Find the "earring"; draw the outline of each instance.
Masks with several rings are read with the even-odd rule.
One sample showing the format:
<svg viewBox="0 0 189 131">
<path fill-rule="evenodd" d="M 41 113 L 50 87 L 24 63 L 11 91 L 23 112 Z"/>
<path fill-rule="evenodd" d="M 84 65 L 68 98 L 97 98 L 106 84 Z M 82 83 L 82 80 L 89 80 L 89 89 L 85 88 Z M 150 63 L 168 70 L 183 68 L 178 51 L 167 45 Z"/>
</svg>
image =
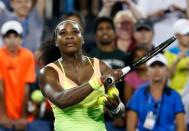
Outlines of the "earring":
<svg viewBox="0 0 189 131">
<path fill-rule="evenodd" d="M 85 42 L 86 41 L 82 40 L 82 44 L 85 44 Z"/>
</svg>

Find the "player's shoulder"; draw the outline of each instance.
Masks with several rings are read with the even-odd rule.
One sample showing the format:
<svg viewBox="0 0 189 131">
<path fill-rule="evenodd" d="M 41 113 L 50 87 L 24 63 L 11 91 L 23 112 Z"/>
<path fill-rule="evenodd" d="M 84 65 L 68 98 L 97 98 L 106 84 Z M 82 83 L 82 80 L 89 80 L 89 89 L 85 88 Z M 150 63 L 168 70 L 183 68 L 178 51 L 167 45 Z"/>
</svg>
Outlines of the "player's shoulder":
<svg viewBox="0 0 189 131">
<path fill-rule="evenodd" d="M 57 66 L 57 61 L 50 63 L 46 65 L 42 68 L 40 70 L 40 74 L 56 74 L 57 75 L 60 70 L 58 64 Z"/>
</svg>

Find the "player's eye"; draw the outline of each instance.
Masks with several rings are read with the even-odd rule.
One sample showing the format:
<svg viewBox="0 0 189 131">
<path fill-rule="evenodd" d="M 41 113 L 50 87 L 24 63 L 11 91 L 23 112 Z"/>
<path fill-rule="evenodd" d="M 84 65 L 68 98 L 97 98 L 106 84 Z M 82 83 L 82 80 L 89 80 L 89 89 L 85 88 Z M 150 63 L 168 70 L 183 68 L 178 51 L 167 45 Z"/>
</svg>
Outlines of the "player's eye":
<svg viewBox="0 0 189 131">
<path fill-rule="evenodd" d="M 79 31 L 77 30 L 73 30 L 74 35 L 75 34 L 79 34 Z"/>
</svg>

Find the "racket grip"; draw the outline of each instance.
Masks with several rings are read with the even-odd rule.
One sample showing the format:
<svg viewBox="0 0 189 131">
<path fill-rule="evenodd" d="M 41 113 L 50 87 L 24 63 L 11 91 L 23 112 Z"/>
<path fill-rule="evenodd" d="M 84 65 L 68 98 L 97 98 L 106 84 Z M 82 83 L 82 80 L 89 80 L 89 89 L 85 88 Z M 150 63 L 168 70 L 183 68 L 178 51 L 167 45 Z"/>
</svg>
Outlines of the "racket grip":
<svg viewBox="0 0 189 131">
<path fill-rule="evenodd" d="M 106 78 L 106 84 L 111 85 L 113 85 L 115 82 L 113 77 L 111 76 L 110 76 Z M 131 69 L 131 68 L 132 67 L 128 66 L 122 69 L 122 71 L 123 74 L 121 75 L 123 76 L 128 73 Z"/>
<path fill-rule="evenodd" d="M 126 75 L 131 69 L 131 67 L 129 66 L 124 67 L 122 70 L 122 74 L 123 72 L 122 76 Z"/>
</svg>

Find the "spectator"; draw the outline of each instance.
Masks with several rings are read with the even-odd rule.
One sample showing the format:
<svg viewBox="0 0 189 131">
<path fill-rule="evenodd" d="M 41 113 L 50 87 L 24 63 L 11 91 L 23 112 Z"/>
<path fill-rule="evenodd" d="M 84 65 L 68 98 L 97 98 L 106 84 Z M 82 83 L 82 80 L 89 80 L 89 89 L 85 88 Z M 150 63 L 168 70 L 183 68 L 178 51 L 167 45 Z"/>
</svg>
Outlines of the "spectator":
<svg viewBox="0 0 189 131">
<path fill-rule="evenodd" d="M 23 29 L 21 25 L 21 24 L 16 21 L 8 21 L 3 24 L 3 25 L 1 29 L 1 32 L 3 39 L 4 46 L 0 49 L 0 60 L 1 58 L 0 65 L 0 102 L 1 119 L 0 122 L 0 130 L 6 130 L 7 128 L 12 129 L 13 127 L 17 129 L 22 129 L 26 127 L 27 121 L 26 122 L 27 114 L 27 104 L 29 96 L 29 89 L 28 84 L 34 82 L 35 80 L 35 73 L 34 58 L 32 54 L 28 49 L 21 47 L 22 43 Z"/>
<path fill-rule="evenodd" d="M 174 130 L 181 131 L 185 131 L 186 129 L 185 121 L 184 116 L 184 107 L 182 103 L 180 95 L 175 91 L 166 85 L 168 73 L 167 62 L 165 58 L 162 54 L 159 54 L 147 62 L 148 70 L 148 75 L 150 82 L 149 84 L 145 84 L 142 86 L 136 91 L 131 99 L 128 104 L 128 106 L 127 127 L 128 131 L 134 131 L 138 128 L 139 131 L 147 130 L 151 130 L 156 131 L 154 130 L 165 131 L 176 131 Z"/>
<path fill-rule="evenodd" d="M 119 1 L 113 0 L 103 0 L 103 6 L 100 12 L 99 13 L 98 17 L 99 15 L 99 17 L 103 16 L 110 17 L 114 17 L 110 15 L 112 14 L 111 13 L 113 5 L 114 5 L 118 2 L 121 2 L 122 4 L 126 4 L 128 8 L 127 9 L 131 11 L 133 16 L 137 19 L 144 18 L 144 14 L 143 16 L 142 12 L 139 11 L 138 8 L 135 3 L 131 0 L 117 0 Z M 115 15 L 117 13 L 116 11 Z"/>
<path fill-rule="evenodd" d="M 36 4 L 32 9 L 32 0 L 11 0 L 10 2 L 13 9 L 13 12 L 11 12 L 5 7 L 0 9 L 0 17 L 1 17 L 0 21 L 0 25 L 1 27 L 3 23 L 9 20 L 16 20 L 20 22 L 22 24 L 23 28 L 23 46 L 29 49 L 34 52 L 37 48 L 38 49 L 41 43 L 42 34 L 43 28 L 43 18 L 45 6 L 45 0 L 37 0 Z"/>
<path fill-rule="evenodd" d="M 189 100 L 188 102 L 189 98 L 189 92 L 188 94 L 189 90 L 189 82 L 188 80 L 185 86 L 182 94 L 182 98 L 185 110 L 186 114 L 185 117 L 186 115 L 185 119 L 186 117 L 187 131 L 189 131 Z"/>
<path fill-rule="evenodd" d="M 168 61 L 168 63 L 170 70 L 170 86 L 180 93 L 182 93 L 188 77 L 189 77 L 189 65 L 188 67 L 189 61 L 189 20 L 185 19 L 181 19 L 177 21 L 176 21 L 173 26 L 174 32 L 176 36 L 178 41 L 178 45 L 169 49 L 165 52 L 165 55 Z"/>
<path fill-rule="evenodd" d="M 187 6 L 186 0 L 154 0 L 156 1 L 148 0 L 138 0 L 137 5 L 138 9 L 144 14 L 144 16 L 154 22 L 154 37 L 153 42 L 154 46 L 157 46 L 163 40 L 164 40 L 173 35 L 173 30 L 171 26 L 168 25 L 171 25 L 177 20 L 182 17 L 185 17 L 185 11 Z"/>
<path fill-rule="evenodd" d="M 154 33 L 153 24 L 150 20 L 146 19 L 139 19 L 135 25 L 134 33 L 134 37 L 136 41 L 136 44 L 140 46 L 144 46 L 148 48 L 148 50 L 152 50 L 154 48 L 153 41 Z"/>
<path fill-rule="evenodd" d="M 72 12 L 70 12 L 63 15 L 62 20 L 68 19 L 69 20 L 73 20 L 81 24 L 83 27 L 84 28 L 86 23 L 85 22 L 85 18 L 81 13 L 74 11 Z"/>
<path fill-rule="evenodd" d="M 106 17 L 101 17 L 96 20 L 95 29 L 96 38 L 97 44 L 97 48 L 95 48 L 91 51 L 90 56 L 95 57 L 96 57 L 102 60 L 109 66 L 114 69 L 121 68 L 122 68 L 128 64 L 129 63 L 129 59 L 130 57 L 128 53 L 125 53 L 116 48 L 115 41 L 116 36 L 115 32 L 115 28 L 113 22 L 110 18 Z M 105 117 L 106 123 L 108 126 L 107 125 L 107 130 L 112 130 L 116 128 L 112 125 L 112 118 L 110 118 L 106 113 Z M 124 117 L 120 118 L 118 118 L 114 120 L 114 122 L 115 126 L 120 127 L 122 127 L 122 130 L 124 130 Z M 123 93 L 124 89 L 123 82 L 121 82 L 116 85 L 120 93 L 120 96 L 123 101 L 124 99 L 124 95 Z"/>
<path fill-rule="evenodd" d="M 90 12 L 92 16 L 93 14 L 95 17 L 98 13 L 98 9 L 100 0 L 90 0 L 92 1 L 84 0 L 79 0 L 80 7 L 80 11 L 83 15 L 84 13 L 84 17 L 85 16 L 89 15 Z"/>
<path fill-rule="evenodd" d="M 128 101 L 134 92 L 135 91 L 137 90 L 140 85 L 148 81 L 147 75 L 147 71 L 146 64 L 143 64 L 127 74 L 126 76 L 125 74 L 124 80 L 124 84 L 125 88 L 124 86 L 125 94 L 124 92 L 125 97 L 125 101 Z M 138 46 L 133 50 L 132 54 L 131 59 L 132 57 L 132 62 L 136 61 L 137 60 L 143 56 L 148 52 L 148 49 L 146 47 L 142 46 Z"/>
<path fill-rule="evenodd" d="M 131 12 L 128 10 L 124 11 L 120 11 L 115 15 L 114 20 L 115 27 L 117 36 L 116 46 L 117 44 L 118 49 L 122 50 L 124 52 L 132 52 L 132 51 L 136 46 L 136 42 L 133 35 L 134 30 L 132 29 L 134 29 L 134 25 L 136 21 L 136 20 L 133 16 Z"/>
<path fill-rule="evenodd" d="M 189 7 L 188 9 L 189 5 L 189 0 L 187 0 L 187 4 L 186 13 L 187 18 L 189 18 Z"/>
</svg>

